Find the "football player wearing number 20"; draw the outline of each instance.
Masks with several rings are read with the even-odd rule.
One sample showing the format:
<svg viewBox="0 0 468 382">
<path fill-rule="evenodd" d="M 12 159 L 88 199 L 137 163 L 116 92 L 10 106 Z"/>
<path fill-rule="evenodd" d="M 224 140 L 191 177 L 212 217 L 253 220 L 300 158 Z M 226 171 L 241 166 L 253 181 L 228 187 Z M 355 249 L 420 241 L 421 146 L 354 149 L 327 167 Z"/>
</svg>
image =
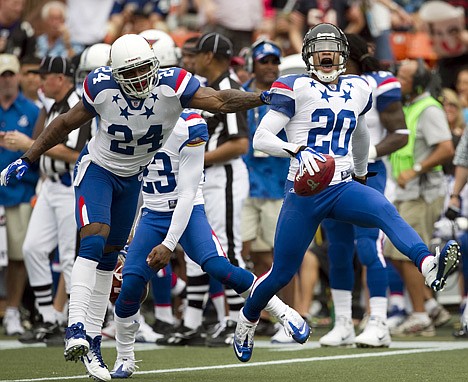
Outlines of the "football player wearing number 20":
<svg viewBox="0 0 468 382">
<path fill-rule="evenodd" d="M 290 281 L 299 268 L 307 248 L 313 237 L 320 222 L 327 217 L 365 227 L 376 227 L 382 230 L 402 253 L 409 257 L 423 274 L 427 284 L 435 290 L 443 288 L 447 275 L 458 263 L 460 254 L 458 245 L 452 241 L 439 253 L 432 255 L 417 233 L 400 217 L 395 208 L 381 193 L 365 185 L 370 138 L 364 115 L 372 106 L 371 90 L 366 81 L 356 75 L 342 75 L 350 51 L 346 37 L 340 29 L 330 24 L 319 24 L 308 31 L 304 39 L 302 55 L 310 75 L 292 75 L 280 77 L 271 87 L 272 106 L 261 122 L 254 137 L 254 148 L 275 156 L 293 156 L 285 188 L 285 198 L 276 228 L 274 262 L 269 272 L 257 281 L 239 316 L 234 338 L 235 353 L 241 361 L 248 360 L 253 351 L 253 338 L 257 321 L 267 301 Z M 331 155 L 335 158 L 335 173 L 331 183 L 324 191 L 312 196 L 304 197 L 294 194 L 293 183 L 297 170 L 306 167 L 309 173 L 319 170 L 316 161 L 324 161 L 323 153 Z M 288 143 L 276 136 L 283 127 L 287 133 Z M 243 354 L 242 360 L 237 354 Z"/>
<path fill-rule="evenodd" d="M 70 132 L 96 116 L 102 120 L 102 126 L 82 152 L 76 164 L 74 182 L 76 202 L 76 221 L 81 235 L 81 246 L 72 272 L 68 327 L 66 331 L 64 356 L 66 360 L 78 360 L 81 356 L 85 362 L 95 363 L 100 362 L 100 339 L 98 335 L 105 313 L 118 252 L 125 244 L 131 229 L 141 188 L 142 172 L 158 150 L 167 140 L 184 108 L 189 107 L 215 112 L 229 113 L 256 107 L 269 102 L 269 93 L 265 92 L 260 95 L 233 90 L 216 91 L 211 88 L 201 88 L 197 79 L 183 69 L 175 68 L 159 70 L 159 62 L 150 45 L 141 35 L 123 35 L 112 44 L 110 56 L 111 65 L 98 68 L 89 74 L 84 83 L 83 100 L 66 113 L 59 116 L 49 125 L 25 154 L 2 171 L 0 178 L 0 185 L 6 185 L 13 174 L 19 179 L 43 153 L 63 140 Z M 93 338 L 87 338 L 87 334 L 97 335 Z M 175 248 L 164 248 L 168 253 Z"/>
</svg>

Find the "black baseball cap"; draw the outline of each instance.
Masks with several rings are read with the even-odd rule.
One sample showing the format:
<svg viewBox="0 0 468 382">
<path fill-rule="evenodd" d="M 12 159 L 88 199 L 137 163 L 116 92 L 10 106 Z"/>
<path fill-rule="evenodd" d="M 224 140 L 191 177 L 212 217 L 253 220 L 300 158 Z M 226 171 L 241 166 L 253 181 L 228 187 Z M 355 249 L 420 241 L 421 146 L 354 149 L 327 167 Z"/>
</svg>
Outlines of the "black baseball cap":
<svg viewBox="0 0 468 382">
<path fill-rule="evenodd" d="M 47 74 L 51 73 L 58 74 L 62 74 L 68 77 L 74 77 L 74 71 L 75 73 L 74 66 L 69 59 L 58 56 L 48 56 L 43 59 L 39 68 L 37 71 L 31 71 L 40 74 Z"/>
<path fill-rule="evenodd" d="M 232 44 L 230 40 L 224 36 L 218 33 L 206 33 L 199 38 L 198 41 L 192 51 L 196 53 L 203 52 L 212 52 L 216 54 L 231 58 L 233 54 L 233 48 Z"/>
</svg>

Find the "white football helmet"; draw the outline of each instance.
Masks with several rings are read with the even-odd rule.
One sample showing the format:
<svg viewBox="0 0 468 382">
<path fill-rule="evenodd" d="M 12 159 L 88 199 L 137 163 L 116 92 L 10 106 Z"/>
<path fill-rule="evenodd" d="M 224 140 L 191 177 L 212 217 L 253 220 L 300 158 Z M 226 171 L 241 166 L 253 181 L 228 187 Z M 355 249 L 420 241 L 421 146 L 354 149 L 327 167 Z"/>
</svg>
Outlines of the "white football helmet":
<svg viewBox="0 0 468 382">
<path fill-rule="evenodd" d="M 75 83 L 78 88 L 82 88 L 83 83 L 87 75 L 92 71 L 99 67 L 108 65 L 110 57 L 110 53 L 111 45 L 103 43 L 97 43 L 85 49 L 82 53 L 80 57 L 80 62 L 75 74 Z"/>
<path fill-rule="evenodd" d="M 143 36 L 152 46 L 154 52 L 160 63 L 160 67 L 167 67 L 178 66 L 181 55 L 180 50 L 176 45 L 174 41 L 170 35 L 162 31 L 154 29 L 150 29 L 144 31 L 140 33 L 140 36 Z"/>
<path fill-rule="evenodd" d="M 346 37 L 341 29 L 331 24 L 323 23 L 315 26 L 308 31 L 304 38 L 302 52 L 302 56 L 307 68 L 307 71 L 311 74 L 315 74 L 320 81 L 327 82 L 332 82 L 342 73 L 346 71 L 346 63 L 349 56 L 349 45 Z M 327 57 L 326 62 L 314 62 L 314 53 L 327 52 L 334 52 L 334 58 L 337 53 L 339 56 L 338 63 L 335 62 L 335 59 L 331 60 Z M 335 68 L 330 72 L 324 72 L 319 68 L 324 65 Z"/>
<path fill-rule="evenodd" d="M 135 98 L 146 98 L 157 84 L 158 80 L 158 75 L 159 63 L 150 44 L 144 37 L 133 34 L 127 34 L 120 37 L 112 44 L 110 53 L 111 61 L 112 74 L 117 83 L 121 86 L 123 92 L 130 97 Z M 127 72 L 143 67 L 149 64 L 149 70 L 143 74 L 135 75 Z"/>
</svg>

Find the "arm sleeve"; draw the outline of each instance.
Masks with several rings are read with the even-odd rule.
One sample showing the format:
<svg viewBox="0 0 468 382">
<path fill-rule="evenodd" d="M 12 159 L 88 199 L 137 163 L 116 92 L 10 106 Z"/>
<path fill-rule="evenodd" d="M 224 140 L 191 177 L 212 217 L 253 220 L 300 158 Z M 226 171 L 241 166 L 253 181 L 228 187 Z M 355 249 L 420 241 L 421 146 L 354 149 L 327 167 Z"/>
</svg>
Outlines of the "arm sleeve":
<svg viewBox="0 0 468 382">
<path fill-rule="evenodd" d="M 352 136 L 352 151 L 354 166 L 354 171 L 355 175 L 360 176 L 365 176 L 367 173 L 367 169 L 368 157 L 370 141 L 370 136 L 369 132 L 364 115 L 358 117 L 357 125 L 355 130 Z"/>
<path fill-rule="evenodd" d="M 253 145 L 254 149 L 262 151 L 270 155 L 280 157 L 289 157 L 289 154 L 284 150 L 288 150 L 292 152 L 296 151 L 299 145 L 283 141 L 283 140 L 277 137 L 277 135 L 283 128 L 289 122 L 290 118 L 284 114 L 273 110 L 270 110 L 262 119 L 259 126 L 256 131 L 253 140 Z"/>
<path fill-rule="evenodd" d="M 184 147 L 180 152 L 180 156 L 178 182 L 178 197 L 177 204 L 174 210 L 170 226 L 167 234 L 162 244 L 173 252 L 186 228 L 190 218 L 193 208 L 194 199 L 196 195 L 199 186 L 201 175 L 203 171 L 205 144 L 193 147 Z"/>
</svg>

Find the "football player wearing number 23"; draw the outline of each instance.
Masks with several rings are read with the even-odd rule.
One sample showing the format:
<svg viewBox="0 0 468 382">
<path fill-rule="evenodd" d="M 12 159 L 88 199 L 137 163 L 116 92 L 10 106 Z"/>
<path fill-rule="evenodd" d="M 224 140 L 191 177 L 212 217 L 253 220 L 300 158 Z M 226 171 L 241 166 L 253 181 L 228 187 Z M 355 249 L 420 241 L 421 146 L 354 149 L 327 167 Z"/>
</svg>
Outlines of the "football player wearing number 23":
<svg viewBox="0 0 468 382">
<path fill-rule="evenodd" d="M 274 82 L 271 89 L 271 109 L 263 118 L 255 134 L 253 142 L 254 148 L 275 156 L 292 156 L 288 178 L 285 187 L 285 197 L 277 225 L 274 246 L 274 262 L 269 272 L 259 279 L 240 313 L 234 339 L 235 354 L 244 354 L 241 360 L 247 361 L 253 350 L 253 337 L 259 316 L 267 301 L 289 282 L 299 268 L 307 248 L 313 237 L 320 222 L 327 217 L 365 227 L 378 227 L 384 232 L 400 251 L 411 259 L 425 277 L 427 284 L 437 291 L 443 287 L 447 274 L 457 263 L 460 255 L 458 246 L 453 241 L 437 255 L 433 256 L 416 232 L 400 217 L 395 208 L 381 193 L 365 185 L 370 138 L 364 115 L 371 108 L 372 100 L 370 87 L 364 79 L 355 75 L 343 75 L 349 52 L 349 47 L 346 37 L 340 29 L 330 24 L 319 24 L 308 31 L 304 39 L 302 53 L 309 75 L 290 75 L 281 77 Z M 332 155 L 335 161 L 335 173 L 330 185 L 318 194 L 305 197 L 294 194 L 293 181 L 297 171 L 306 167 L 308 172 L 319 171 L 317 161 L 325 161 L 323 154 Z M 287 135 L 287 143 L 276 136 L 283 127 Z"/>
<path fill-rule="evenodd" d="M 81 236 L 80 250 L 72 272 L 68 327 L 66 332 L 64 357 L 68 360 L 86 359 L 99 361 L 100 330 L 104 317 L 112 281 L 112 273 L 117 261 L 118 252 L 125 245 L 131 229 L 141 188 L 142 172 L 170 135 L 183 109 L 187 107 L 215 112 L 230 113 L 258 106 L 269 102 L 269 93 L 265 92 L 260 95 L 236 90 L 216 90 L 206 87 L 200 87 L 198 80 L 185 70 L 177 68 L 159 69 L 159 62 L 149 42 L 139 35 L 123 35 L 113 43 L 110 54 L 111 64 L 97 69 L 90 73 L 84 82 L 84 92 L 82 101 L 69 111 L 59 116 L 48 126 L 22 158 L 14 162 L 1 172 L 0 184 L 5 185 L 14 174 L 19 180 L 28 169 L 43 153 L 63 140 L 69 133 L 97 115 L 102 123 L 95 136 L 83 150 L 76 164 L 74 182 L 76 202 L 75 208 L 76 220 Z M 161 245 L 151 262 L 163 268 L 173 249 Z"/>
</svg>

